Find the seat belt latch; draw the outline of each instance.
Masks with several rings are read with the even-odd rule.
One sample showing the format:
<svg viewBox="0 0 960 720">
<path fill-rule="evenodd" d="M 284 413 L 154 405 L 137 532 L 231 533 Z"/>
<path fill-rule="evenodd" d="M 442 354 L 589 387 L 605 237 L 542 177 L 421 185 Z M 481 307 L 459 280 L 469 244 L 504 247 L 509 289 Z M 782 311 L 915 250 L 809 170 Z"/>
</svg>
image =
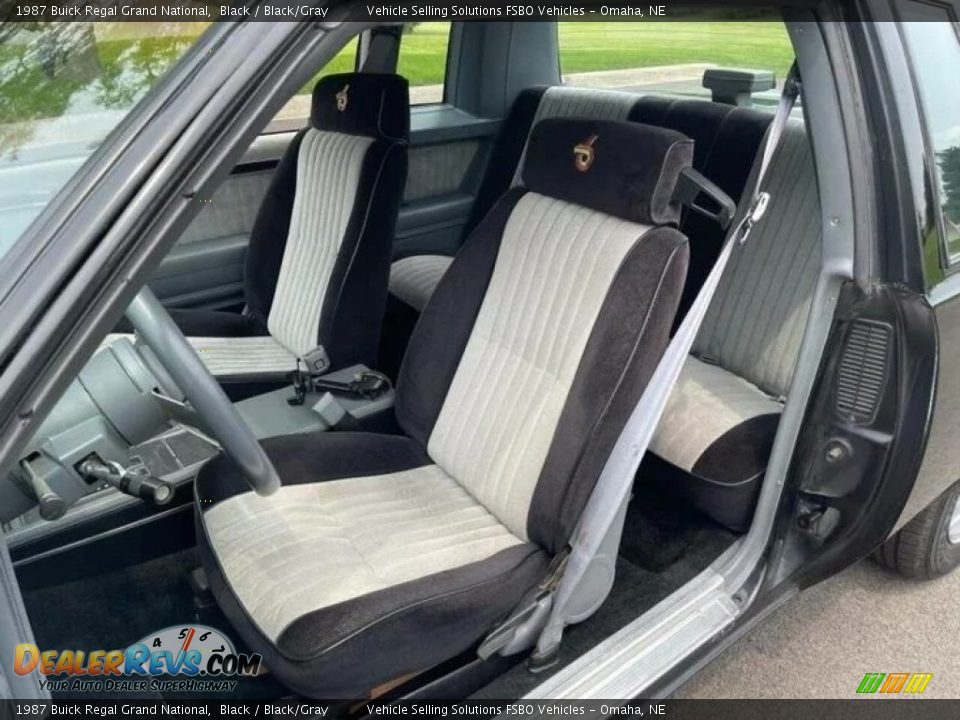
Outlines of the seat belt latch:
<svg viewBox="0 0 960 720">
<path fill-rule="evenodd" d="M 302 359 L 306 368 L 306 372 L 311 376 L 321 374 L 325 372 L 330 368 L 331 362 L 323 346 L 320 345 L 304 354 Z"/>
<path fill-rule="evenodd" d="M 744 244 L 752 231 L 754 225 L 764 217 L 770 200 L 770 195 L 766 192 L 759 192 L 753 200 L 748 210 L 740 224 L 737 230 L 737 243 L 740 245 Z"/>
</svg>

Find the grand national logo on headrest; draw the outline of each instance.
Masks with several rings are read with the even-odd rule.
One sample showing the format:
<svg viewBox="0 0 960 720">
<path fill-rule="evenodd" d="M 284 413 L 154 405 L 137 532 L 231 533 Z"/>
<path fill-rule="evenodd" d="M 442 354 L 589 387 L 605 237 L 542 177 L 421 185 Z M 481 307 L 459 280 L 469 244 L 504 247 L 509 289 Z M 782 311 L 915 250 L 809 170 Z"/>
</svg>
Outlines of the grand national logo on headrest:
<svg viewBox="0 0 960 720">
<path fill-rule="evenodd" d="M 576 145 L 573 150 L 575 168 L 581 172 L 585 172 L 589 170 L 594 162 L 595 154 L 593 146 L 598 138 L 595 134 L 590 136 L 587 140 Z"/>
<path fill-rule="evenodd" d="M 349 84 L 346 84 L 340 91 L 335 94 L 336 107 L 338 111 L 343 112 L 347 107 L 349 99 L 348 96 Z"/>
</svg>

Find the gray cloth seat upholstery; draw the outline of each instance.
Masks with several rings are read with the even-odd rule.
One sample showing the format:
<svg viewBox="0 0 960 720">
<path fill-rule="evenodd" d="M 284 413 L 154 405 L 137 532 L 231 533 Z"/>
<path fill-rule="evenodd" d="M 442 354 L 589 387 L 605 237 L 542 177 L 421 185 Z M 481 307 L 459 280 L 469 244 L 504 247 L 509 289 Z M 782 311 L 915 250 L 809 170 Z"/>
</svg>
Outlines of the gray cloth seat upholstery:
<svg viewBox="0 0 960 720">
<path fill-rule="evenodd" d="M 393 262 L 390 277 L 390 293 L 399 300 L 418 312 L 423 310 L 453 259 L 452 256 L 425 254 L 409 256 Z"/>
<path fill-rule="evenodd" d="M 406 177 L 409 107 L 407 80 L 395 74 L 347 73 L 322 77 L 313 90 L 309 126 L 296 134 L 282 157 L 256 215 L 245 260 L 244 289 L 246 308 L 244 315 L 210 310 L 181 310 L 171 314 L 212 373 L 223 382 L 243 382 L 285 378 L 320 346 L 334 369 L 360 363 L 375 364 L 388 286 L 391 244 Z M 123 322 L 116 330 L 123 332 L 131 329 Z"/>
<path fill-rule="evenodd" d="M 749 523 L 794 371 L 821 263 L 821 220 L 817 182 L 810 145 L 802 123 L 792 119 L 770 167 L 766 186 L 772 198 L 765 217 L 755 226 L 748 242 L 735 250 L 654 437 L 642 473 L 683 496 L 720 523 L 737 530 L 744 529 Z"/>
<path fill-rule="evenodd" d="M 397 384 L 396 416 L 404 435 L 329 433 L 272 438 L 263 443 L 283 482 L 269 498 L 250 493 L 237 467 L 225 456 L 204 465 L 196 482 L 198 545 L 216 599 L 244 641 L 263 656 L 274 675 L 294 690 L 315 697 L 358 698 L 385 681 L 422 671 L 471 648 L 543 578 L 551 558 L 565 547 L 613 444 L 663 353 L 682 290 L 688 254 L 673 193 L 679 173 L 692 162 L 693 142 L 676 132 L 634 124 L 580 120 L 546 120 L 533 129 L 523 170 L 524 186 L 506 193 L 476 228 L 440 282 L 413 335 Z M 584 142 L 592 143 L 591 162 L 577 166 Z"/>
</svg>

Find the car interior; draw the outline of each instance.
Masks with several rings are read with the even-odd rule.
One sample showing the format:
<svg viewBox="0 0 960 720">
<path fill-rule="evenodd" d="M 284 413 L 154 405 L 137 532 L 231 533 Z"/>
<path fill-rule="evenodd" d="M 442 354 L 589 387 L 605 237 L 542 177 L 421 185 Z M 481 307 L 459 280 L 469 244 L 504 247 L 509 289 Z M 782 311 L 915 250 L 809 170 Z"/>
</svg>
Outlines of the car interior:
<svg viewBox="0 0 960 720">
<path fill-rule="evenodd" d="M 751 527 L 823 266 L 821 198 L 804 103 L 793 112 L 765 178 L 771 205 L 745 244 L 736 246 L 620 515 L 606 567 L 592 573 L 556 655 L 527 659 L 536 636 L 519 636 L 489 652 L 483 644 L 557 572 L 607 458 L 670 340 L 720 253 L 731 222 L 679 190 L 693 180 L 709 208 L 744 207 L 785 77 L 708 60 L 686 84 L 567 76 L 556 23 L 454 23 L 450 25 L 442 102 L 418 102 L 425 92 L 402 75 L 406 29 L 391 25 L 363 29 L 352 72 L 319 73 L 300 120 L 266 128 L 163 260 L 146 290 L 80 373 L 0 486 L 0 516 L 35 634 L 43 647 L 123 647 L 158 628 L 193 620 L 222 630 L 263 659 L 268 671 L 238 685 L 238 695 L 340 698 L 428 696 L 520 697 L 682 588 L 733 547 Z"/>
</svg>

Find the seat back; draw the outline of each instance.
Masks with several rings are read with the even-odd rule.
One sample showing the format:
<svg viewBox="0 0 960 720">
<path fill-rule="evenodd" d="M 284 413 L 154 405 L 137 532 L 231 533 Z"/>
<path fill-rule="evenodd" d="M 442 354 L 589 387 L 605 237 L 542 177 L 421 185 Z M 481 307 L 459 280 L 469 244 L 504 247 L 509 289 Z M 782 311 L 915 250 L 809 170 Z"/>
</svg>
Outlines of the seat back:
<svg viewBox="0 0 960 720">
<path fill-rule="evenodd" d="M 817 181 L 810 144 L 801 120 L 792 120 L 783 136 L 767 177 L 766 188 L 772 199 L 765 216 L 754 228 L 749 242 L 737 248 L 721 281 L 693 348 L 694 355 L 731 372 L 775 397 L 786 397 L 791 382 L 821 263 L 822 226 Z"/>
<path fill-rule="evenodd" d="M 736 202 L 740 199 L 761 141 L 773 115 L 769 112 L 700 100 L 581 87 L 556 86 L 528 88 L 517 95 L 494 147 L 467 226 L 469 232 L 513 182 L 519 180 L 519 166 L 533 122 L 552 117 L 583 117 L 595 119 L 622 119 L 677 130 L 695 141 L 694 167 L 714 182 Z M 681 315 L 687 308 L 712 267 L 726 234 L 718 224 L 694 212 L 682 211 L 680 228 L 691 240 L 691 254 L 687 285 L 681 303 Z M 437 283 L 433 282 L 416 294 L 427 298 Z"/>
<path fill-rule="evenodd" d="M 555 551 L 566 543 L 608 454 L 665 347 L 684 280 L 688 251 L 685 237 L 675 227 L 681 212 L 673 197 L 677 176 L 692 160 L 693 142 L 677 132 L 622 122 L 562 119 L 539 121 L 532 132 L 521 174 L 523 185 L 507 192 L 470 236 L 423 311 L 399 375 L 396 414 L 405 432 L 425 445 L 431 458 L 518 536 Z"/>
<path fill-rule="evenodd" d="M 299 358 L 322 345 L 335 366 L 374 360 L 385 301 L 392 239 L 406 174 L 409 109 L 407 81 L 390 74 L 350 73 L 328 76 L 320 80 L 313 91 L 310 126 L 297 134 L 284 154 L 262 204 L 253 229 L 246 262 L 245 287 L 247 310 L 265 324 L 272 336 Z"/>
</svg>

